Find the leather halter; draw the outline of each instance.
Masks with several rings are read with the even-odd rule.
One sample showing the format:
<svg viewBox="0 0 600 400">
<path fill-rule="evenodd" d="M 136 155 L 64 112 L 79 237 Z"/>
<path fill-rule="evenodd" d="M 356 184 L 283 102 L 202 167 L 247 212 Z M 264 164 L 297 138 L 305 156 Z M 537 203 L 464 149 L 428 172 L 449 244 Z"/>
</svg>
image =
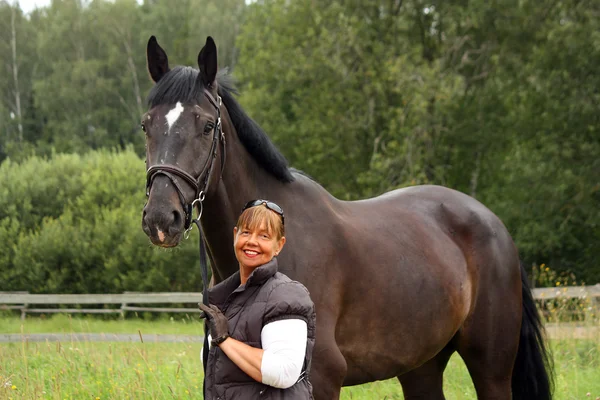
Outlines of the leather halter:
<svg viewBox="0 0 600 400">
<path fill-rule="evenodd" d="M 147 171 L 146 196 L 149 197 L 150 192 L 154 179 L 159 175 L 164 175 L 172 182 L 178 193 L 185 215 L 185 221 L 184 228 L 188 233 L 191 228 L 193 208 L 198 202 L 199 208 L 198 220 L 202 213 L 202 203 L 208 188 L 213 165 L 218 153 L 218 142 L 220 142 L 222 147 L 221 168 L 220 179 L 224 170 L 226 155 L 226 145 L 224 132 L 222 131 L 221 112 L 220 107 L 222 103 L 219 95 L 216 100 L 207 89 L 204 89 L 204 94 L 215 108 L 217 112 L 217 120 L 213 132 L 213 138 L 209 155 L 205 162 L 200 175 L 196 178 L 191 174 L 176 166 L 171 164 L 157 164 L 149 167 Z M 194 198 L 191 202 L 187 202 L 184 193 L 180 184 L 180 179 L 187 183 L 194 191 Z"/>
</svg>

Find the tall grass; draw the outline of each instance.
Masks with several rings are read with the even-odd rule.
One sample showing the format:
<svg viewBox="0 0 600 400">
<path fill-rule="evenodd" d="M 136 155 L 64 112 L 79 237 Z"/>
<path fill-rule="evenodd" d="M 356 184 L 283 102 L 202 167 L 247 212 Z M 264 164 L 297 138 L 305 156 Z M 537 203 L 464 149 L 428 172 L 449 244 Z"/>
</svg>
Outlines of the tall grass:
<svg viewBox="0 0 600 400">
<path fill-rule="evenodd" d="M 140 331 L 144 334 L 169 334 L 192 335 L 203 335 L 203 324 L 196 315 L 181 314 L 171 317 L 165 317 L 157 321 L 134 318 L 123 320 L 116 316 L 112 316 L 108 318 L 96 318 L 79 316 L 75 317 L 63 314 L 59 314 L 48 317 L 29 316 L 23 321 L 17 318 L 9 317 L 7 312 L 3 319 L 0 313 L 0 333 L 23 333 L 27 334 L 44 333 L 116 333 L 131 334 Z"/>
<path fill-rule="evenodd" d="M 0 345 L 0 399 L 201 399 L 202 377 L 201 364 L 199 358 L 200 344 L 130 343 L 96 343 L 75 341 L 63 343 L 15 343 Z M 550 342 L 554 354 L 557 377 L 556 399 L 595 399 L 600 397 L 600 346 L 597 341 L 585 340 L 562 340 Z M 477 399 L 472 384 L 462 360 L 456 354 L 451 360 L 445 374 L 444 386 L 447 399 Z M 394 379 L 353 387 L 343 388 L 342 399 L 403 399 L 402 392 L 398 381 Z"/>
<path fill-rule="evenodd" d="M 0 345 L 0 399 L 201 399 L 202 371 L 199 355 L 201 344 L 132 342 L 128 343 L 101 343 L 73 340 L 60 343 L 12 343 Z M 583 339 L 550 340 L 556 368 L 556 399 L 600 399 L 600 336 L 596 335 Z M 197 334 L 201 331 L 200 324 L 193 318 L 169 319 L 151 322 L 138 320 L 124 321 L 103 321 L 85 318 L 72 319 L 63 316 L 48 319 L 28 318 L 23 325 L 15 318 L 0 319 L 0 331 L 31 333 L 53 330 L 57 332 L 112 333 L 134 333 L 139 330 L 142 334 L 178 333 Z M 447 399 L 477 399 L 472 383 L 462 360 L 456 354 L 451 360 L 444 376 L 444 387 Z M 341 399 L 403 399 L 401 387 L 396 379 L 343 388 Z"/>
<path fill-rule="evenodd" d="M 560 324 L 568 323 L 581 326 L 596 327 L 600 327 L 600 299 L 588 298 L 572 298 L 558 297 L 553 299 L 542 299 L 537 301 L 538 307 L 546 323 L 553 324 L 562 323 Z M 532 280 L 542 287 L 554 287 L 557 293 L 566 292 L 568 287 L 573 286 L 586 286 L 585 282 L 577 280 L 574 274 L 566 272 L 558 273 L 544 264 L 539 265 L 541 266 L 534 265 L 532 269 Z"/>
<path fill-rule="evenodd" d="M 0 345 L 0 383 L 3 387 L 0 391 L 0 398 L 17 399 L 148 399 L 201 398 L 200 394 L 202 383 L 201 365 L 198 357 L 200 345 L 174 344 L 106 343 L 78 342 L 74 341 L 65 343 L 25 343 Z"/>
</svg>

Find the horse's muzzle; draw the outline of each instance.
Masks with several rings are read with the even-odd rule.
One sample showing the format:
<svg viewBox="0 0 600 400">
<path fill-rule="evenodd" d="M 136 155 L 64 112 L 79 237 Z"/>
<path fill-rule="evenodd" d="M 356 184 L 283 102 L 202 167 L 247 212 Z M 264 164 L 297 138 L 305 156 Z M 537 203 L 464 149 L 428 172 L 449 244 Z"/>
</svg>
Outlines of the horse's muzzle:
<svg viewBox="0 0 600 400">
<path fill-rule="evenodd" d="M 181 211 L 175 209 L 169 210 L 155 210 L 147 205 L 143 210 L 142 223 L 142 228 L 153 244 L 162 247 L 173 247 L 178 245 L 184 231 L 184 219 Z"/>
</svg>

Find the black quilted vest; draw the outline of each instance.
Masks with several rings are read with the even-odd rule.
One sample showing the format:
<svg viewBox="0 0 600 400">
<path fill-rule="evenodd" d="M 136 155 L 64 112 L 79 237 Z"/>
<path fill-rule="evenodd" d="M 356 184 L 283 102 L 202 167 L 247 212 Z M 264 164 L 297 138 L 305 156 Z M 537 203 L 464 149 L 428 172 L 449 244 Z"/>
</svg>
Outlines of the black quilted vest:
<svg viewBox="0 0 600 400">
<path fill-rule="evenodd" d="M 210 304 L 216 304 L 228 319 L 230 336 L 255 348 L 262 348 L 261 337 L 262 328 L 270 322 L 286 319 L 301 319 L 307 322 L 308 330 L 308 339 L 303 370 L 306 376 L 288 389 L 278 389 L 255 381 L 234 364 L 217 346 L 211 346 L 208 357 L 207 368 L 205 372 L 205 400 L 258 399 L 312 399 L 312 387 L 308 379 L 310 368 L 312 352 L 314 346 L 316 317 L 313 304 L 306 288 L 300 283 L 292 280 L 282 273 L 277 272 L 277 260 L 275 259 L 255 269 L 244 286 L 240 286 L 240 277 L 239 272 L 212 288 L 209 292 Z"/>
</svg>

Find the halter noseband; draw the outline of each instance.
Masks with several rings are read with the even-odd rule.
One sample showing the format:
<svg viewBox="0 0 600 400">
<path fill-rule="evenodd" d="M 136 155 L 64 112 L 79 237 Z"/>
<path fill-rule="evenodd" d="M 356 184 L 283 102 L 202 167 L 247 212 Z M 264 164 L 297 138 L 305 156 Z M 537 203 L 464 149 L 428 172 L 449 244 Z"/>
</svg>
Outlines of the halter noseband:
<svg viewBox="0 0 600 400">
<path fill-rule="evenodd" d="M 218 153 L 218 142 L 221 142 L 222 147 L 221 168 L 221 178 L 224 169 L 226 153 L 225 136 L 222 130 L 221 115 L 220 109 L 221 103 L 221 97 L 217 95 L 216 101 L 208 90 L 204 88 L 204 93 L 217 112 L 217 122 L 214 127 L 212 144 L 209 156 L 206 160 L 199 176 L 196 178 L 182 169 L 172 164 L 159 164 L 149 167 L 147 171 L 146 196 L 149 197 L 150 192 L 154 178 L 159 175 L 165 175 L 172 182 L 178 193 L 185 215 L 185 223 L 184 227 L 187 233 L 192 227 L 192 220 L 193 208 L 198 202 L 199 206 L 199 212 L 198 219 L 200 219 L 202 212 L 202 203 L 208 188 L 212 169 Z M 194 189 L 194 200 L 190 203 L 187 202 L 178 177 Z"/>
</svg>

